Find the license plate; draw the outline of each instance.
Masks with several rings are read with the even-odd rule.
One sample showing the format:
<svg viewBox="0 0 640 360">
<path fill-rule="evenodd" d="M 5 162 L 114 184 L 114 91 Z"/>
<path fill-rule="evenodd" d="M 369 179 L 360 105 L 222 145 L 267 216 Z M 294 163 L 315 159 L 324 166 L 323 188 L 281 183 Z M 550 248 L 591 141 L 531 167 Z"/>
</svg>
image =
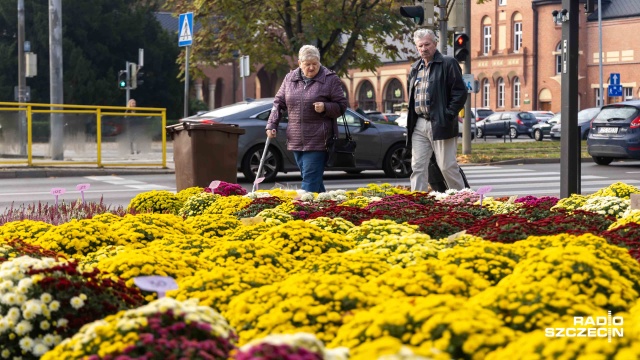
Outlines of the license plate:
<svg viewBox="0 0 640 360">
<path fill-rule="evenodd" d="M 600 127 L 598 131 L 598 133 L 605 134 L 603 133 L 610 134 L 615 134 L 618 132 L 618 128 L 616 127 Z"/>
</svg>

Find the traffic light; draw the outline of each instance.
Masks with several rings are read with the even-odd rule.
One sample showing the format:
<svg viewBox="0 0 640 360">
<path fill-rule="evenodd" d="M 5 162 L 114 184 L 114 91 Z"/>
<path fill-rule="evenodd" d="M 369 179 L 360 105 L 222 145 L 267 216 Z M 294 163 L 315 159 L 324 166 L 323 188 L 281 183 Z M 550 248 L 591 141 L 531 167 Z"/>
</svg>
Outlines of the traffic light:
<svg viewBox="0 0 640 360">
<path fill-rule="evenodd" d="M 118 87 L 121 89 L 127 89 L 128 83 L 128 71 L 126 70 L 120 70 L 118 76 Z"/>
<path fill-rule="evenodd" d="M 137 83 L 137 76 L 138 68 L 137 64 L 131 62 L 130 64 L 129 62 L 130 70 L 129 72 L 130 76 L 130 88 L 132 89 L 136 89 L 138 84 Z"/>
<path fill-rule="evenodd" d="M 424 8 L 421 6 L 401 6 L 400 9 L 400 13 L 403 17 L 407 17 L 412 18 L 417 25 L 422 25 L 424 22 Z"/>
<path fill-rule="evenodd" d="M 454 37 L 454 56 L 457 61 L 461 62 L 466 61 L 470 53 L 469 48 L 469 36 L 465 33 L 456 33 Z"/>
</svg>

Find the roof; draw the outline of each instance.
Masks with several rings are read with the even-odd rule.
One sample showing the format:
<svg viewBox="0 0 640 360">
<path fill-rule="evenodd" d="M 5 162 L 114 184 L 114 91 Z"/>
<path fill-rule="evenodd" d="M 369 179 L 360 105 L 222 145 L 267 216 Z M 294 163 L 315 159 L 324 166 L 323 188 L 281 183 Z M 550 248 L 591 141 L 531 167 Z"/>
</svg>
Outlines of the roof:
<svg viewBox="0 0 640 360">
<path fill-rule="evenodd" d="M 179 20 L 178 16 L 174 16 L 173 13 L 167 12 L 155 12 L 154 15 L 156 19 L 160 24 L 163 29 L 170 33 L 177 33 L 179 28 Z M 201 27 L 201 25 L 197 19 L 194 23 L 194 33 L 198 31 Z"/>
<path fill-rule="evenodd" d="M 621 18 L 627 18 L 640 17 L 640 1 L 636 0 L 602 0 L 602 20 Z M 587 21 L 598 21 L 598 12 L 596 11 L 588 16 Z"/>
</svg>

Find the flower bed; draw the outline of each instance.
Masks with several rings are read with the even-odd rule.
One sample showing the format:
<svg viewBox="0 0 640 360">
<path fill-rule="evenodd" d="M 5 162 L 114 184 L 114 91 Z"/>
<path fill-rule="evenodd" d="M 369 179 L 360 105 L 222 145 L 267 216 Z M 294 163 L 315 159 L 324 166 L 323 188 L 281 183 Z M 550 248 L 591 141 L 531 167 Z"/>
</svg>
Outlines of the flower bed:
<svg viewBox="0 0 640 360">
<path fill-rule="evenodd" d="M 442 359 L 593 358 L 630 359 L 640 357 L 640 211 L 630 209 L 630 195 L 640 190 L 618 182 L 591 195 L 575 195 L 567 199 L 527 196 L 515 199 L 480 198 L 475 192 L 413 193 L 387 185 L 373 185 L 354 191 L 334 191 L 318 195 L 274 190 L 246 194 L 235 184 L 223 184 L 213 189 L 187 189 L 176 195 L 152 191 L 133 199 L 129 209 L 145 213 L 124 215 L 106 212 L 60 224 L 47 218 L 8 222 L 0 228 L 0 275 L 13 280 L 0 283 L 0 340 L 5 340 L 0 356 L 36 357 L 49 350 L 42 358 L 151 358 L 170 349 L 183 358 L 335 359 L 420 358 Z M 148 305 L 120 313 L 103 303 L 95 318 L 82 316 L 94 295 L 83 292 L 58 302 L 66 317 L 83 321 L 61 321 L 67 330 L 49 334 L 46 329 L 18 325 L 36 309 L 31 304 L 13 311 L 15 301 L 27 302 L 27 274 L 44 289 L 43 274 L 35 264 L 43 264 L 70 279 L 119 283 L 123 290 L 110 292 L 110 303 L 119 304 L 121 310 L 135 306 L 126 290 L 136 275 L 168 275 L 175 278 L 180 288 L 166 293 L 170 298 L 157 300 L 146 292 Z M 574 316 L 608 317 L 624 318 L 624 338 L 558 338 L 546 336 L 548 328 L 572 327 Z M 77 258 L 83 272 L 67 259 Z"/>
</svg>

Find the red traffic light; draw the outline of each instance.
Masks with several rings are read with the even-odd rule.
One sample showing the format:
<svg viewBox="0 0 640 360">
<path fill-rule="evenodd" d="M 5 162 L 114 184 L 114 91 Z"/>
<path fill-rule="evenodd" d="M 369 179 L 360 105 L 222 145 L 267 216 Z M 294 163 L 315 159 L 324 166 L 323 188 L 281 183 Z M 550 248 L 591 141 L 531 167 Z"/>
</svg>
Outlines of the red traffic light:
<svg viewBox="0 0 640 360">
<path fill-rule="evenodd" d="M 465 33 L 456 33 L 454 39 L 454 56 L 459 62 L 466 61 L 466 60 L 470 53 L 469 40 L 469 36 Z"/>
</svg>

